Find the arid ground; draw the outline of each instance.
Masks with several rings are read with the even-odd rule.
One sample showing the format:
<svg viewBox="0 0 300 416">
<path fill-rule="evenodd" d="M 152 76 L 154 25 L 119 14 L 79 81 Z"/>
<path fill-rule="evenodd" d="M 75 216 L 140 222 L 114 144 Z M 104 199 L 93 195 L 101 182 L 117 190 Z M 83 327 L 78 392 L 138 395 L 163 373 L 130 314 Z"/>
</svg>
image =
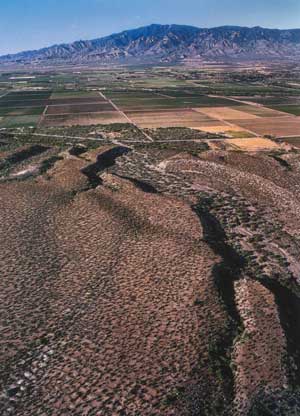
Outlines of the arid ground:
<svg viewBox="0 0 300 416">
<path fill-rule="evenodd" d="M 92 90 L 38 90 L 22 91 L 22 102 L 29 101 L 18 116 L 3 115 L 0 143 L 0 414 L 6 416 L 231 416 L 300 415 L 300 156 L 298 131 L 299 117 L 260 105 L 257 93 L 251 93 L 255 82 L 246 95 L 230 92 L 230 98 L 216 97 L 212 90 L 195 98 L 178 98 L 182 93 L 193 95 L 190 89 L 156 91 L 156 98 L 148 98 L 154 91 Z M 16 110 L 15 98 L 6 98 L 0 111 Z M 81 105 L 89 110 L 95 105 L 97 111 L 84 116 L 76 111 Z M 19 117 L 37 117 L 35 126 L 19 120 L 12 126 Z M 118 124 L 102 122 L 106 113 L 113 114 Z M 72 124 L 76 117 L 88 117 L 84 125 Z M 174 101 L 173 108 L 164 108 L 162 100 Z M 192 72 L 187 75 L 187 83 L 197 83 Z M 27 108 L 36 108 L 35 115 L 28 115 Z M 263 96 L 267 103 L 272 102 L 269 93 Z M 269 125 L 275 134 L 263 132 Z M 139 108 L 138 99 L 148 108 Z"/>
</svg>

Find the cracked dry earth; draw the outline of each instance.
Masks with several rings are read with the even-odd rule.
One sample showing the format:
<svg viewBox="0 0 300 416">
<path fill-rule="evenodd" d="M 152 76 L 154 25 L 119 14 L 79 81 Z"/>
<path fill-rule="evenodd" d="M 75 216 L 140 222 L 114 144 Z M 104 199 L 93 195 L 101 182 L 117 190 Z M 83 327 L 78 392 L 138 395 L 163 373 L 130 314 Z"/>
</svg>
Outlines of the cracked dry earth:
<svg viewBox="0 0 300 416">
<path fill-rule="evenodd" d="M 105 146 L 96 150 L 76 156 L 66 155 L 45 173 L 22 180 L 5 180 L 0 183 L 0 236 L 1 240 L 0 263 L 1 268 L 0 413 L 5 416 L 77 416 L 218 415 L 293 415 L 300 411 L 300 362 L 299 217 L 300 153 L 291 153 L 281 156 L 285 163 L 264 154 L 231 153 L 209 151 L 193 156 L 183 153 Z"/>
</svg>

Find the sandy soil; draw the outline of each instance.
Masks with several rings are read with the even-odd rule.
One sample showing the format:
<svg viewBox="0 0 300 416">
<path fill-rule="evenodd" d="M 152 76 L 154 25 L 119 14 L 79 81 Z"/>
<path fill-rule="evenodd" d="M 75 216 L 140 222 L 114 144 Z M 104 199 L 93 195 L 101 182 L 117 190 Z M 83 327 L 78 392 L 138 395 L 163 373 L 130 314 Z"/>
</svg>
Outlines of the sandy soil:
<svg viewBox="0 0 300 416">
<path fill-rule="evenodd" d="M 235 125 L 221 124 L 220 125 L 212 126 L 202 125 L 196 128 L 197 130 L 201 130 L 210 133 L 215 133 L 217 134 L 229 132 L 231 131 L 236 132 L 243 132 L 247 131 L 240 127 Z"/>
<path fill-rule="evenodd" d="M 213 118 L 218 118 L 226 120 L 240 120 L 255 119 L 259 117 L 253 114 L 249 114 L 243 111 L 242 111 L 228 107 L 208 107 L 206 108 L 195 108 L 195 110 L 199 112 L 207 115 Z"/>
<path fill-rule="evenodd" d="M 126 114 L 137 124 L 142 127 L 148 128 L 163 127 L 196 127 L 203 123 L 219 123 L 207 116 L 196 112 L 192 110 L 175 110 L 173 111 L 162 111 L 154 112 L 150 111 L 144 112 L 127 112 Z"/>
<path fill-rule="evenodd" d="M 248 151 L 257 151 L 266 149 L 267 150 L 281 148 L 278 144 L 271 140 L 263 138 L 257 137 L 253 137 L 255 138 L 232 139 L 228 139 L 227 138 L 226 143 L 243 150 Z"/>
</svg>

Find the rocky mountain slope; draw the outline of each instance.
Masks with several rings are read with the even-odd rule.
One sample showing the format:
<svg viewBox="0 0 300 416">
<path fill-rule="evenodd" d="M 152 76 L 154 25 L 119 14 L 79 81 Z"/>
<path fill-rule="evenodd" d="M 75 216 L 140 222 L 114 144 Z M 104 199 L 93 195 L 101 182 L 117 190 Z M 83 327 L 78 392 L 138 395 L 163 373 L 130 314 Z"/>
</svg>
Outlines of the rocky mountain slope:
<svg viewBox="0 0 300 416">
<path fill-rule="evenodd" d="M 86 41 L 81 40 L 70 44 L 57 45 L 34 51 L 28 51 L 0 57 L 0 64 L 13 64 L 89 63 L 134 62 L 177 62 L 186 59 L 220 60 L 224 61 L 237 60 L 277 60 L 284 59 L 297 61 L 300 57 L 300 29 L 288 30 L 267 29 L 259 27 L 247 28 L 248 27 L 228 26 L 206 29 L 180 25 L 162 25 L 154 24 L 149 26 L 123 32 L 102 38 Z"/>
</svg>

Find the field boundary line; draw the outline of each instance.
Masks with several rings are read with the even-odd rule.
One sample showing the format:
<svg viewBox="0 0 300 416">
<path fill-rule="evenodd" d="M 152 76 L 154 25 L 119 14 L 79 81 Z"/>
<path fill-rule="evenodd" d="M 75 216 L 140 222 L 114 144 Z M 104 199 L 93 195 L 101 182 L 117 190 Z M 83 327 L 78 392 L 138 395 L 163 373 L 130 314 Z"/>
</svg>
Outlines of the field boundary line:
<svg viewBox="0 0 300 416">
<path fill-rule="evenodd" d="M 99 141 L 107 141 L 107 139 L 101 138 L 91 138 L 87 137 L 71 136 L 58 135 L 52 134 L 34 133 L 29 133 L 29 134 L 34 136 L 49 137 L 59 138 L 70 139 L 86 140 Z M 27 133 L 0 131 L 0 134 L 21 135 L 25 135 Z"/>
<path fill-rule="evenodd" d="M 230 127 L 234 128 L 238 127 L 242 129 L 244 131 L 246 131 L 252 134 L 256 137 L 257 137 L 261 136 L 256 133 L 239 125 L 237 122 L 236 124 L 230 123 L 230 122 L 219 117 L 214 117 L 215 120 L 218 121 L 222 122 L 229 126 Z M 197 113 L 200 113 L 193 108 L 191 109 Z M 202 113 L 200 114 L 204 114 L 206 113 Z"/>
<path fill-rule="evenodd" d="M 245 104 L 260 108 L 265 106 L 263 105 L 258 103 L 246 101 L 241 100 L 230 97 L 225 96 L 213 95 L 208 95 L 209 97 L 216 98 L 222 98 L 228 100 L 229 100 L 240 103 L 245 105 Z"/>
<path fill-rule="evenodd" d="M 171 99 L 176 99 L 176 97 L 174 97 L 164 94 L 158 93 L 154 93 L 157 94 L 159 96 Z M 153 99 L 151 96 L 150 99 L 152 98 Z"/>
<path fill-rule="evenodd" d="M 282 117 L 293 116 L 297 117 L 297 116 L 292 114 L 277 110 L 269 107 L 263 104 L 247 101 L 240 100 L 230 97 L 213 95 L 209 95 L 210 97 L 217 98 L 221 98 L 229 100 L 240 103 L 242 104 L 251 106 L 262 109 L 272 110 L 274 111 L 282 114 L 282 116 L 278 116 L 278 117 Z M 242 110 L 237 110 L 240 111 L 244 111 Z M 260 117 L 263 118 L 265 117 Z"/>
<path fill-rule="evenodd" d="M 92 111 L 76 113 L 68 113 L 50 114 L 51 113 L 45 114 L 46 119 L 48 117 L 56 117 L 68 115 L 69 116 L 73 115 L 74 116 L 79 116 L 83 114 L 95 114 L 110 113 L 114 114 L 116 112 L 112 110 L 108 110 L 106 111 Z"/>
<path fill-rule="evenodd" d="M 37 125 L 39 128 L 44 119 L 46 115 L 46 113 L 48 109 L 48 105 L 46 105 L 43 111 L 43 112 L 40 117 Z"/>
<path fill-rule="evenodd" d="M 73 106 L 90 105 L 95 105 L 104 104 L 103 100 L 98 102 L 90 102 L 74 103 L 57 104 L 48 104 L 49 107 L 54 107 L 69 106 Z M 105 102 L 106 104 L 106 101 Z"/>
<path fill-rule="evenodd" d="M 103 93 L 99 91 L 99 94 L 113 106 L 118 113 L 122 115 L 127 119 L 130 124 L 134 125 L 150 142 L 154 142 L 153 138 L 151 137 L 142 129 L 127 116 L 114 102 L 106 97 Z"/>
<path fill-rule="evenodd" d="M 8 96 L 9 91 L 6 91 L 6 92 L 1 95 L 0 94 L 0 99 L 6 96 L 7 94 Z"/>
<path fill-rule="evenodd" d="M 283 139 L 294 138 L 300 138 L 300 137 L 299 133 L 298 135 L 288 135 L 276 137 L 278 139 L 285 140 Z"/>
</svg>

